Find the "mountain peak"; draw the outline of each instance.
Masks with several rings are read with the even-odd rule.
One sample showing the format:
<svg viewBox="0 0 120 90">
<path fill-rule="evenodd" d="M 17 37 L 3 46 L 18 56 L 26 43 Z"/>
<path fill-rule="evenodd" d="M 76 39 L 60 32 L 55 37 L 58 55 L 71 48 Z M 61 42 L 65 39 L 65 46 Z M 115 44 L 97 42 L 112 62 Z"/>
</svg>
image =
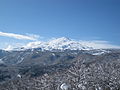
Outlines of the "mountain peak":
<svg viewBox="0 0 120 90">
<path fill-rule="evenodd" d="M 55 43 L 56 44 L 68 42 L 73 41 L 71 39 L 64 37 L 60 37 L 62 38 L 56 38 L 52 40 L 49 41 L 49 43 L 54 44 Z"/>
<path fill-rule="evenodd" d="M 62 40 L 71 41 L 71 39 L 67 37 L 62 37 L 60 38 L 56 38 Z"/>
</svg>

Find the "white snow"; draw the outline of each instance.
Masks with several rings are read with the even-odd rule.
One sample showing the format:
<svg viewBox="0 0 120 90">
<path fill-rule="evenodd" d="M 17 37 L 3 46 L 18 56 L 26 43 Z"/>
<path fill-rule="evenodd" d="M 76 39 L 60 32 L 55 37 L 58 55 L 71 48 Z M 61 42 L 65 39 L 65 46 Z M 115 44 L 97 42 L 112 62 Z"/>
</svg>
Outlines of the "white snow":
<svg viewBox="0 0 120 90">
<path fill-rule="evenodd" d="M 49 41 L 44 42 L 42 41 L 38 41 L 30 42 L 26 45 L 21 46 L 21 47 L 16 48 L 12 48 L 14 47 L 10 45 L 4 50 L 10 51 L 11 50 L 24 50 L 28 49 L 41 48 L 42 51 L 46 50 L 50 50 L 50 51 L 55 49 L 62 50 L 70 49 L 71 50 L 85 50 L 100 49 L 115 48 L 120 48 L 120 46 L 117 46 L 109 44 L 107 41 L 78 41 L 70 39 L 65 37 L 60 37 L 62 38 L 56 38 Z"/>
<path fill-rule="evenodd" d="M 59 87 L 63 90 L 67 90 L 71 87 L 65 83 L 64 83 Z"/>
<path fill-rule="evenodd" d="M 18 78 L 22 78 L 22 77 L 19 73 L 17 76 Z"/>
<path fill-rule="evenodd" d="M 17 63 L 17 64 L 21 63 L 24 59 L 22 56 L 21 58 Z"/>
<path fill-rule="evenodd" d="M 78 84 L 78 88 L 80 88 L 82 90 L 86 90 L 86 87 L 84 85 L 80 84 Z"/>
<path fill-rule="evenodd" d="M 55 53 L 52 53 L 52 56 L 55 56 Z"/>
<path fill-rule="evenodd" d="M 88 50 L 92 49 L 90 48 L 85 45 L 83 46 L 80 42 L 76 41 L 63 37 L 61 38 L 59 38 L 51 40 L 47 42 L 39 42 L 41 41 L 31 42 L 29 43 L 25 46 L 23 47 L 27 49 L 32 48 L 40 48 L 44 50 L 54 50 L 52 49 L 64 50 L 68 49 L 73 50 Z"/>
<path fill-rule="evenodd" d="M 96 53 L 91 54 L 93 55 L 100 55 L 106 53 L 104 52 L 100 52 Z"/>
<path fill-rule="evenodd" d="M 110 53 L 110 51 L 100 49 L 100 50 L 92 54 L 93 55 L 101 55 L 106 53 Z"/>
<path fill-rule="evenodd" d="M 1 60 L 3 59 L 0 59 L 0 63 L 5 63 Z"/>
</svg>

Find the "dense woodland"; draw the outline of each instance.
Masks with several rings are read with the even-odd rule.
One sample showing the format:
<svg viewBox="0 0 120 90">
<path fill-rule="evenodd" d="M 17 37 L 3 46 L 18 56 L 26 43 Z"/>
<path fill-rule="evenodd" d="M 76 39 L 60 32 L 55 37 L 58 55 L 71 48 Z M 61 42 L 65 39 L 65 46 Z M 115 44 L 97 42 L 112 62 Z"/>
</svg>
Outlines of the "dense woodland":
<svg viewBox="0 0 120 90">
<path fill-rule="evenodd" d="M 1 51 L 0 57 L 1 57 L 4 63 L 0 63 L 0 90 L 120 90 L 120 50 L 109 50 L 109 52 L 101 54 L 102 55 L 93 55 L 93 52 L 99 52 L 97 51 L 68 51 L 70 50 L 63 51 L 57 52 L 59 51 L 51 51 L 53 52 L 47 51 L 44 52 L 40 51 L 39 52 L 36 50 L 32 51 L 28 50 L 29 51 L 23 51 L 7 52 Z M 23 61 L 20 62 L 21 58 L 24 58 Z"/>
</svg>

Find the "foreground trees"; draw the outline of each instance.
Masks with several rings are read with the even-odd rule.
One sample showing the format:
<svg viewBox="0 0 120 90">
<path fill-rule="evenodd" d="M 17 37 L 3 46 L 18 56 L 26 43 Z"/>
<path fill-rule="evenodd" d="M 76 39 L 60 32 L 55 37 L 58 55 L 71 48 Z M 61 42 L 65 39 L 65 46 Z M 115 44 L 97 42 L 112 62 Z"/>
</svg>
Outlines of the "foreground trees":
<svg viewBox="0 0 120 90">
<path fill-rule="evenodd" d="M 103 55 L 99 56 L 96 56 L 88 54 L 84 54 L 80 55 L 71 63 L 66 64 L 64 63 L 55 65 L 45 68 L 44 67 L 41 69 L 41 67 L 37 66 L 34 68 L 33 66 L 33 71 L 30 69 L 31 70 L 26 70 L 25 74 L 22 74 L 21 78 L 18 78 L 12 79 L 6 82 L 1 83 L 0 86 L 0 90 L 120 90 L 120 54 L 118 53 L 112 53 Z M 38 71 L 33 72 L 35 70 L 38 70 Z M 45 70 L 41 72 L 40 74 L 41 70 L 43 70 Z"/>
</svg>

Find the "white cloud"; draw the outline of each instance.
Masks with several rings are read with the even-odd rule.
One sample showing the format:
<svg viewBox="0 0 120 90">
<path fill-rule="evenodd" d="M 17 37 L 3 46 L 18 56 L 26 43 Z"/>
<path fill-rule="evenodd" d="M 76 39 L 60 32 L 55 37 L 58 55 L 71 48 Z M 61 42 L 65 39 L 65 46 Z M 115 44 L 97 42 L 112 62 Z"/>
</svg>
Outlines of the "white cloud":
<svg viewBox="0 0 120 90">
<path fill-rule="evenodd" d="M 95 49 L 112 49 L 113 48 L 120 49 L 120 46 L 111 44 L 109 43 L 111 42 L 99 40 L 94 40 L 96 41 L 81 41 L 79 42 L 83 45 L 87 45 L 89 47 L 93 47 Z"/>
<path fill-rule="evenodd" d="M 23 35 L 19 34 L 9 33 L 1 32 L 0 30 L 0 36 L 11 37 L 12 38 L 24 40 L 37 40 L 38 39 L 38 35 Z"/>
<path fill-rule="evenodd" d="M 12 45 L 8 45 L 4 50 L 8 51 L 13 50 L 14 47 Z"/>
<path fill-rule="evenodd" d="M 39 35 L 26 33 L 26 35 L 31 37 L 36 38 L 36 40 L 40 39 L 44 39 L 45 38 Z"/>
<path fill-rule="evenodd" d="M 21 48 L 26 44 L 22 43 L 17 43 L 13 42 L 15 43 L 5 43 L 4 46 L 6 46 L 1 49 L 8 51 L 15 49 L 16 49 L 16 50 Z"/>
</svg>

